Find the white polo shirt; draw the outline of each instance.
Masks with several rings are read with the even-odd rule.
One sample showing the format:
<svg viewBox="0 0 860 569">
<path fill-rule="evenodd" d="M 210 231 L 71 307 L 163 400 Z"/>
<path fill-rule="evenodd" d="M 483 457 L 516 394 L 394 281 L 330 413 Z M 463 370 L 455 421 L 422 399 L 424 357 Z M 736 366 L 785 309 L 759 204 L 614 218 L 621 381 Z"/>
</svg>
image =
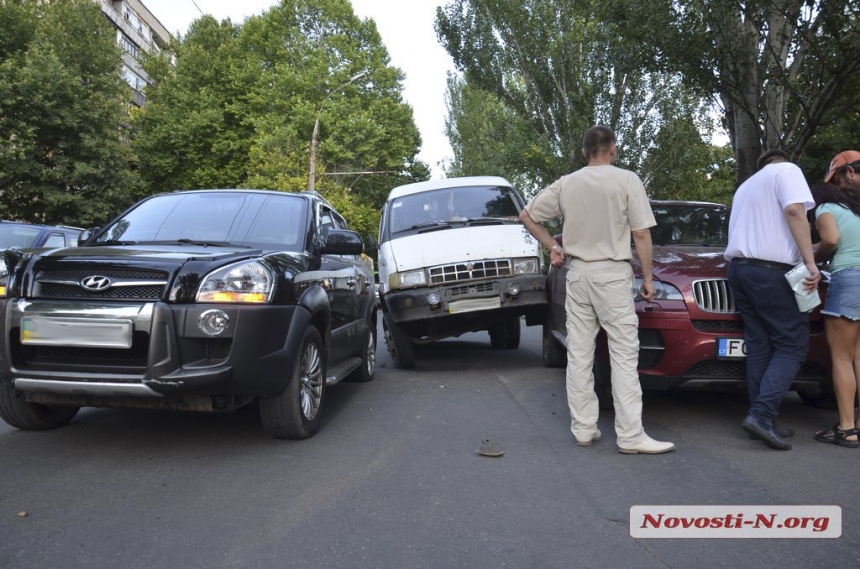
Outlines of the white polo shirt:
<svg viewBox="0 0 860 569">
<path fill-rule="evenodd" d="M 801 170 L 797 165 L 786 161 L 767 165 L 744 182 L 737 190 L 733 198 L 729 226 L 729 240 L 724 256 L 728 261 L 735 257 L 755 258 L 793 265 L 802 262 L 802 256 L 790 231 L 784 211 L 789 205 L 799 203 L 808 211 L 814 207 L 814 199 Z"/>
</svg>

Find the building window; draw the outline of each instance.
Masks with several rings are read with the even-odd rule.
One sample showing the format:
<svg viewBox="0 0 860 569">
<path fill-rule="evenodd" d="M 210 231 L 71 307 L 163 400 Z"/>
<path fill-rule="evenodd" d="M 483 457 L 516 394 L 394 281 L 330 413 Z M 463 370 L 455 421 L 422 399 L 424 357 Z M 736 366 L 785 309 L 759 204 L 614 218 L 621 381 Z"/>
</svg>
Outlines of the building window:
<svg viewBox="0 0 860 569">
<path fill-rule="evenodd" d="M 130 68 L 124 65 L 123 68 L 123 75 L 126 82 L 128 84 L 137 91 L 142 94 L 147 84 L 146 80 L 136 73 Z"/>
<path fill-rule="evenodd" d="M 118 42 L 121 48 L 131 55 L 133 58 L 138 59 L 139 57 L 139 48 L 132 42 L 130 38 L 123 33 L 118 31 Z"/>
</svg>

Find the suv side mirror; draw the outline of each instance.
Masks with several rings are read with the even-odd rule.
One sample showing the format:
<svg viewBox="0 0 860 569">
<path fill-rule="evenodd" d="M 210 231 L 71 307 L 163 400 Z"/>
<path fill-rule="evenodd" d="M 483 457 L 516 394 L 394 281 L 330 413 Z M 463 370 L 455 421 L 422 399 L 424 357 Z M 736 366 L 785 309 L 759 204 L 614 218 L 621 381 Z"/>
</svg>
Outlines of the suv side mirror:
<svg viewBox="0 0 860 569">
<path fill-rule="evenodd" d="M 77 242 L 78 246 L 82 246 L 86 244 L 91 238 L 99 232 L 101 228 L 96 226 L 83 231 L 79 234 Z"/>
<path fill-rule="evenodd" d="M 325 241 L 322 250 L 322 254 L 347 255 L 359 255 L 363 252 L 364 246 L 360 235 L 355 231 L 339 229 L 330 229 L 325 236 Z"/>
</svg>

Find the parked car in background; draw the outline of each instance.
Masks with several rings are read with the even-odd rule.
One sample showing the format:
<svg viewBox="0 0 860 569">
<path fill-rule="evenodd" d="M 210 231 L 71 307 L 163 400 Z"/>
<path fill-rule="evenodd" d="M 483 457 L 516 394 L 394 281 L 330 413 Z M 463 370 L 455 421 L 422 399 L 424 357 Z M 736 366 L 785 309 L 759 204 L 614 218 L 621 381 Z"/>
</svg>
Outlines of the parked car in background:
<svg viewBox="0 0 860 569">
<path fill-rule="evenodd" d="M 303 438 L 313 435 L 319 427 L 328 387 L 348 377 L 360 382 L 374 379 L 377 307 L 371 266 L 362 259 L 363 242 L 331 205 L 318 194 L 247 190 L 203 190 L 156 195 L 138 203 L 102 229 L 95 228 L 83 246 L 26 253 L 11 248 L 0 255 L 0 322 L 5 333 L 0 343 L 0 417 L 17 429 L 55 428 L 70 421 L 81 407 L 134 407 L 214 412 L 229 411 L 257 401 L 264 428 L 276 438 Z"/>
<path fill-rule="evenodd" d="M 685 389 L 745 389 L 745 348 L 743 338 L 743 324 L 737 311 L 727 279 L 728 264 L 723 257 L 728 238 L 729 207 L 712 203 L 665 201 L 651 201 L 657 225 L 651 229 L 653 248 L 653 273 L 657 296 L 653 302 L 647 303 L 637 294 L 642 280 L 637 277 L 633 291 L 639 324 L 639 372 L 643 389 L 662 390 Z M 822 405 L 832 392 L 829 355 L 820 314 L 817 309 L 811 315 L 810 351 L 791 387 L 806 402 L 813 405 Z M 566 364 L 565 295 L 566 267 L 551 269 L 548 275 L 550 312 L 544 326 L 543 343 L 543 364 L 551 368 Z M 603 408 L 612 406 L 609 360 L 605 337 L 599 337 L 595 362 L 595 389 Z M 634 273 L 641 274 L 638 262 L 634 255 Z"/>
<path fill-rule="evenodd" d="M 484 176 L 446 179 L 405 185 L 390 190 L 380 224 L 378 259 L 381 300 L 386 343 L 397 368 L 408 368 L 414 365 L 414 346 L 473 331 L 488 330 L 492 347 L 500 349 L 516 349 L 520 344 L 521 316 L 527 325 L 540 325 L 544 320 L 546 308 L 545 276 L 539 242 L 531 236 L 517 218 L 524 205 L 523 199 L 510 183 L 499 177 Z"/>
<path fill-rule="evenodd" d="M 2 220 L 0 224 L 0 250 L 10 248 L 57 248 L 77 246 L 78 238 L 83 229 L 66 226 L 52 226 L 33 224 Z"/>
</svg>

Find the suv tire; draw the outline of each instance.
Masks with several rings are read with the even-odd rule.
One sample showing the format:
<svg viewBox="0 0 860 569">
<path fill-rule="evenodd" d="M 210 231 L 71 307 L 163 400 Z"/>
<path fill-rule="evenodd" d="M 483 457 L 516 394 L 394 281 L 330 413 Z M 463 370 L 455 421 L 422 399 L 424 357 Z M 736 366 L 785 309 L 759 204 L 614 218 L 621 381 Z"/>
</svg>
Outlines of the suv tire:
<svg viewBox="0 0 860 569">
<path fill-rule="evenodd" d="M 313 435 L 319 427 L 326 394 L 325 369 L 326 355 L 321 337 L 317 329 L 312 326 L 305 330 L 295 368 L 284 389 L 276 395 L 260 400 L 259 405 L 261 418 L 264 428 L 271 436 L 281 439 L 303 439 Z"/>
<path fill-rule="evenodd" d="M 46 430 L 66 425 L 77 413 L 80 407 L 47 406 L 26 401 L 23 393 L 7 382 L 0 382 L 0 416 L 10 425 L 21 430 Z"/>
<path fill-rule="evenodd" d="M 348 376 L 348 380 L 352 382 L 356 382 L 360 383 L 372 381 L 375 376 L 377 340 L 376 326 L 374 321 L 368 329 L 368 336 L 361 354 L 362 365 Z"/>
</svg>

